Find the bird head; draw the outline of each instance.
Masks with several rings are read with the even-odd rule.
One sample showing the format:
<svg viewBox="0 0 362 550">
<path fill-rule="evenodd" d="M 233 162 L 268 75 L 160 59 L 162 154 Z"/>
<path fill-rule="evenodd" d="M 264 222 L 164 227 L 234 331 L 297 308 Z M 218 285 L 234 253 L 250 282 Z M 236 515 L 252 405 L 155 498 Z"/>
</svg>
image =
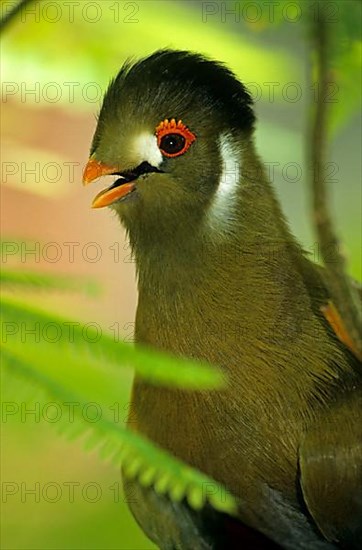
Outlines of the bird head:
<svg viewBox="0 0 362 550">
<path fill-rule="evenodd" d="M 116 211 L 130 233 L 137 226 L 142 226 L 144 232 L 159 224 L 197 224 L 219 188 L 226 160 L 237 162 L 242 140 L 248 140 L 253 130 L 254 117 L 251 98 L 245 88 L 225 66 L 200 55 L 184 51 L 163 50 L 134 63 L 126 62 L 108 88 L 103 101 L 91 149 L 90 159 L 84 171 L 84 184 L 89 183 L 100 176 L 111 175 L 116 178 L 108 188 L 100 192 L 93 201 L 93 208 L 109 206 Z"/>
</svg>

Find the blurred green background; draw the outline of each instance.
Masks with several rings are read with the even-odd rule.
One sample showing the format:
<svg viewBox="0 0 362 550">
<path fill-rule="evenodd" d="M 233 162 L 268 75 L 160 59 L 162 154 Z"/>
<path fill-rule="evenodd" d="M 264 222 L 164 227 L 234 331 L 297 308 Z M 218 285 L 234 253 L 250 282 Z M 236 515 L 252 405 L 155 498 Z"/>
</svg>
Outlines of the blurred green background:
<svg viewBox="0 0 362 550">
<path fill-rule="evenodd" d="M 311 51 L 309 21 L 318 2 L 280 2 L 273 7 L 264 2 L 137 1 L 133 2 L 98 1 L 54 2 L 32 2 L 6 30 L 2 39 L 2 239 L 9 242 L 25 239 L 33 241 L 33 255 L 22 249 L 16 257 L 8 247 L 3 260 L 7 266 L 94 278 L 104 289 L 100 296 L 78 295 L 41 290 L 22 292 L 20 298 L 34 300 L 40 307 L 89 323 L 97 323 L 131 343 L 136 301 L 135 273 L 123 230 L 107 210 L 91 211 L 90 204 L 95 189 L 81 189 L 81 178 L 103 92 L 126 58 L 143 56 L 163 47 L 189 49 L 203 53 L 226 63 L 250 89 L 254 96 L 258 121 L 256 139 L 259 152 L 267 166 L 294 232 L 317 261 L 319 256 L 309 217 L 308 188 L 309 167 L 305 164 L 305 150 L 310 119 L 310 106 L 318 90 L 311 82 L 313 55 Z M 122 495 L 119 472 L 83 450 L 82 445 L 60 439 L 50 421 L 29 415 L 22 419 L 20 411 L 5 418 L 2 427 L 2 480 L 4 492 L 2 507 L 2 549 L 149 549 L 153 547 L 140 531 L 129 513 Z M 330 20 L 336 43 L 331 52 L 330 133 L 331 137 L 329 178 L 335 218 L 349 261 L 350 274 L 361 278 L 361 163 L 360 73 L 361 57 L 360 2 L 331 2 Z M 120 380 L 120 404 L 126 415 L 131 377 L 122 373 Z M 16 384 L 5 388 L 4 402 L 26 403 Z M 1 1 L 3 16 L 15 2 Z M 74 498 L 69 497 L 70 486 L 74 481 Z M 35 487 L 38 496 L 26 492 Z"/>
</svg>

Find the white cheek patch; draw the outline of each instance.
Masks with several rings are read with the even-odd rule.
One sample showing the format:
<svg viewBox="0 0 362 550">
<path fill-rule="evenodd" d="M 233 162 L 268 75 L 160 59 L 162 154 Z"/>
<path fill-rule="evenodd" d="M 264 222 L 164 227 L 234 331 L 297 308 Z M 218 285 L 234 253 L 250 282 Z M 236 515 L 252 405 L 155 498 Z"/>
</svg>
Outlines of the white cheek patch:
<svg viewBox="0 0 362 550">
<path fill-rule="evenodd" d="M 219 142 L 220 152 L 221 156 L 222 168 L 218 186 L 213 197 L 208 214 L 208 218 L 209 222 L 214 229 L 219 230 L 228 227 L 234 216 L 235 195 L 239 184 L 241 170 L 240 161 L 240 150 L 230 134 L 225 133 L 220 135 Z"/>
<path fill-rule="evenodd" d="M 162 162 L 163 158 L 157 144 L 157 140 L 156 136 L 148 133 L 142 133 L 135 138 L 133 145 L 133 151 L 134 156 L 139 160 L 138 165 L 142 162 L 147 161 L 151 165 L 155 167 L 159 167 Z"/>
</svg>

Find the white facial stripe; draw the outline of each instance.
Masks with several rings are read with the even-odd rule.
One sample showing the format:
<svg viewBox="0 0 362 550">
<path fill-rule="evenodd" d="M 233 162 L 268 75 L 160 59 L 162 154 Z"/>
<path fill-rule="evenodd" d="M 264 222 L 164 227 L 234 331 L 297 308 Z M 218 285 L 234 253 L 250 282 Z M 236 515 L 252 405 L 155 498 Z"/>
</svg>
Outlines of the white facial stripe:
<svg viewBox="0 0 362 550">
<path fill-rule="evenodd" d="M 220 135 L 219 143 L 222 165 L 222 170 L 218 187 L 213 198 L 208 214 L 208 218 L 209 222 L 213 228 L 219 230 L 227 227 L 230 221 L 233 217 L 233 207 L 235 199 L 235 194 L 239 184 L 240 172 L 240 154 L 238 150 L 238 146 L 235 144 L 231 135 L 225 133 Z"/>
<path fill-rule="evenodd" d="M 230 135 L 226 134 L 222 134 L 219 139 L 220 149 L 222 160 L 222 173 L 220 179 L 218 188 L 215 194 L 220 197 L 227 197 L 235 191 L 239 182 L 240 171 L 238 151 Z"/>
<path fill-rule="evenodd" d="M 134 149 L 134 154 L 140 162 L 146 161 L 150 164 L 155 167 L 159 167 L 163 159 L 160 151 L 157 144 L 157 140 L 156 136 L 148 133 L 143 133 L 138 135 L 134 141 L 133 147 Z"/>
</svg>

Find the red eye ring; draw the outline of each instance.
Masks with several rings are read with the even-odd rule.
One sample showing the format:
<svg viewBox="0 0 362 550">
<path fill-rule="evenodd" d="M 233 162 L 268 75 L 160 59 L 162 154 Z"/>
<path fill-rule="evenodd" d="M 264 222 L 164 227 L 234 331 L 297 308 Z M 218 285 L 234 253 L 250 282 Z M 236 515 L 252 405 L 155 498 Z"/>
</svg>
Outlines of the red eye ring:
<svg viewBox="0 0 362 550">
<path fill-rule="evenodd" d="M 166 119 L 156 127 L 156 134 L 158 147 L 160 148 L 162 154 L 167 157 L 176 157 L 185 153 L 196 139 L 196 137 L 180 120 L 176 123 L 175 119 L 170 120 Z M 173 142 L 168 144 L 168 152 L 166 149 L 166 142 L 165 137 L 167 136 L 171 141 L 173 137 Z M 182 136 L 178 140 L 177 136 Z"/>
</svg>

